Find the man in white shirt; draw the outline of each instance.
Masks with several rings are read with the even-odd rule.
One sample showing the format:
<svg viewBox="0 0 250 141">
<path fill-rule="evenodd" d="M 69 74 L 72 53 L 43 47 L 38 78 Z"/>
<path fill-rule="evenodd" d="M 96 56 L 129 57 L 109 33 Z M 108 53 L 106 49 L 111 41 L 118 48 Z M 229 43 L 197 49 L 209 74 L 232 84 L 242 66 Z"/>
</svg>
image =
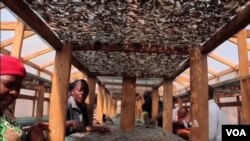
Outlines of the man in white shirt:
<svg viewBox="0 0 250 141">
<path fill-rule="evenodd" d="M 213 89 L 210 85 L 209 87 L 209 104 L 208 102 L 209 108 L 209 141 L 222 141 L 222 124 L 226 124 L 227 122 L 227 120 L 223 112 L 215 102 L 215 100 L 213 98 Z"/>
</svg>

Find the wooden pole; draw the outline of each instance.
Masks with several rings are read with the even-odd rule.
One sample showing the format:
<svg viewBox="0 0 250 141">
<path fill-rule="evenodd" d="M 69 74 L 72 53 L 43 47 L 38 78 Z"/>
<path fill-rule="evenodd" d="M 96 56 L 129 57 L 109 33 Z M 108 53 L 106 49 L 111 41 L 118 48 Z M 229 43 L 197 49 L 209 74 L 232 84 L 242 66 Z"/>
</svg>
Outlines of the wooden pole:
<svg viewBox="0 0 250 141">
<path fill-rule="evenodd" d="M 168 80 L 164 79 L 163 86 L 163 130 L 167 132 L 172 132 L 172 111 L 173 107 L 172 109 L 173 101 L 173 82 L 172 80 Z"/>
<path fill-rule="evenodd" d="M 89 76 L 88 78 L 87 76 L 87 80 L 89 87 L 89 93 L 87 98 L 85 102 L 86 102 L 87 105 L 88 115 L 90 125 L 94 124 L 93 123 L 94 107 L 95 103 L 94 99 L 95 101 L 95 90 L 96 82 L 96 78 L 94 77 Z"/>
<path fill-rule="evenodd" d="M 159 97 L 158 88 L 153 88 L 152 99 L 152 119 L 155 120 L 156 120 L 157 114 L 158 116 L 158 107 L 159 109 L 158 105 L 159 101 L 158 103 L 159 100 Z"/>
<path fill-rule="evenodd" d="M 238 33 L 237 37 L 239 49 L 238 54 L 239 52 L 239 67 L 240 77 L 243 77 L 249 75 L 248 58 L 247 43 L 246 34 L 246 30 L 243 30 Z M 250 124 L 250 109 L 249 111 L 250 103 L 250 86 L 247 81 L 249 81 L 246 79 L 241 79 L 240 82 L 241 89 L 242 103 L 242 119 L 241 123 L 244 124 Z"/>
<path fill-rule="evenodd" d="M 68 95 L 69 81 L 70 73 L 71 61 L 71 57 L 72 49 L 70 45 L 65 43 L 64 42 L 62 50 L 60 50 L 56 51 L 55 62 L 53 77 L 52 82 L 52 86 L 50 104 L 49 125 L 50 132 L 49 133 L 49 138 L 47 138 L 51 141 L 59 141 L 57 140 L 63 141 L 65 136 L 65 128 L 67 100 Z"/>
<path fill-rule="evenodd" d="M 123 77 L 122 92 L 121 112 L 121 119 L 120 128 L 122 131 L 129 132 L 134 130 L 135 118 L 135 104 L 136 86 L 136 78 L 134 77 Z"/>
<path fill-rule="evenodd" d="M 207 55 L 202 55 L 199 49 L 195 48 L 190 51 L 190 72 L 191 102 L 191 117 L 192 121 L 191 134 L 191 140 L 194 141 L 208 141 L 208 131 L 209 133 L 208 126 L 208 90 L 207 61 Z"/>
<path fill-rule="evenodd" d="M 104 102 L 103 98 L 104 100 L 103 96 L 104 90 L 104 86 L 100 85 L 98 85 L 99 94 L 98 92 L 97 97 L 97 103 L 96 112 L 96 116 L 97 122 L 98 120 L 101 124 L 102 123 L 103 115 L 103 100 Z"/>
<path fill-rule="evenodd" d="M 104 97 L 103 102 L 103 114 L 108 115 L 108 96 L 107 98 L 108 94 L 105 88 L 104 87 L 103 99 Z"/>
<path fill-rule="evenodd" d="M 45 90 L 44 83 L 42 83 L 38 85 L 37 90 L 37 106 L 36 115 L 36 119 L 37 121 L 41 121 L 43 117 L 43 112 L 44 98 Z"/>
<path fill-rule="evenodd" d="M 115 108 L 115 100 L 112 95 L 111 97 L 110 95 L 110 116 L 111 118 L 115 117 L 116 113 Z"/>
</svg>

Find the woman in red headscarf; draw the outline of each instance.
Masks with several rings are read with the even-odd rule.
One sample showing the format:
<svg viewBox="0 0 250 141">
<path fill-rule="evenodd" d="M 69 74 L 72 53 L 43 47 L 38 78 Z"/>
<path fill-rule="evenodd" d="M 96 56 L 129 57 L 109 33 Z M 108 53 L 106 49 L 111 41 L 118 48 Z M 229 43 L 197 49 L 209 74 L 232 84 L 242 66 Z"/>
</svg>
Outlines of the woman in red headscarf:
<svg viewBox="0 0 250 141">
<path fill-rule="evenodd" d="M 45 123 L 38 123 L 32 126 L 28 132 L 28 133 L 27 137 L 22 130 L 20 126 L 10 115 L 5 113 L 5 112 L 8 108 L 17 98 L 22 85 L 22 82 L 26 75 L 26 72 L 24 67 L 22 63 L 16 58 L 9 56 L 0 56 L 0 140 L 3 141 L 19 141 L 23 140 L 30 141 L 37 141 L 44 140 L 44 138 L 43 129 L 47 129 L 49 124 Z"/>
</svg>

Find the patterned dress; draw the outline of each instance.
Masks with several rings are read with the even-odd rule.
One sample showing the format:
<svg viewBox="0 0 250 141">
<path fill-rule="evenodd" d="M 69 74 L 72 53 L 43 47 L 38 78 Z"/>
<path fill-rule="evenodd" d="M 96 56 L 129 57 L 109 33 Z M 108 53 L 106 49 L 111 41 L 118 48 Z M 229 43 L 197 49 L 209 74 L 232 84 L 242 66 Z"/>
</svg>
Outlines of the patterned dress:
<svg viewBox="0 0 250 141">
<path fill-rule="evenodd" d="M 6 115 L 0 115 L 0 141 L 22 141 L 23 139 L 23 134 L 21 126 L 14 120 Z"/>
</svg>

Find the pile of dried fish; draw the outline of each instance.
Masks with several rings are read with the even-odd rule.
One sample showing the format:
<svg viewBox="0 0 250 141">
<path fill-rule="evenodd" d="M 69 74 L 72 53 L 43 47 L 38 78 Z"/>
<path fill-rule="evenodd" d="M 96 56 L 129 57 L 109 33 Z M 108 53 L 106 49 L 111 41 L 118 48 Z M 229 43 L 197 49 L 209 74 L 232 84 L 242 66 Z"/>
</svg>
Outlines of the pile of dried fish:
<svg viewBox="0 0 250 141">
<path fill-rule="evenodd" d="M 150 77 L 169 78 L 173 74 L 180 63 L 188 57 L 187 55 L 171 54 L 165 55 L 167 54 L 145 53 L 134 53 L 114 52 L 92 51 L 74 51 L 73 54 L 88 70 L 94 74 L 101 75 L 97 73 L 100 72 L 104 75 L 116 74 L 121 76 L 125 76 Z"/>
<path fill-rule="evenodd" d="M 110 134 L 90 133 L 77 133 L 70 136 L 68 140 L 73 141 L 100 141 L 98 140 L 107 141 L 186 141 L 181 138 L 173 134 L 168 132 L 164 132 L 163 129 L 157 126 L 153 126 L 150 128 L 146 128 L 143 126 L 135 126 L 135 127 L 134 131 L 130 132 L 123 132 L 120 130 L 119 123 L 115 122 L 120 120 L 118 118 L 114 118 L 116 119 L 113 119 L 115 124 L 114 125 L 108 124 L 110 125 L 106 125 L 111 129 L 111 133 Z"/>
<path fill-rule="evenodd" d="M 39 0 L 33 0 L 31 7 L 39 13 L 49 24 L 62 40 L 71 41 L 75 41 L 80 43 L 93 42 L 98 41 L 102 43 L 117 43 L 128 44 L 132 43 L 149 44 L 154 44 L 158 45 L 167 44 L 176 47 L 185 47 L 188 45 L 198 46 L 207 40 L 220 28 L 230 20 L 241 8 L 249 0 L 197 0 L 193 1 L 187 0 L 107 0 L 50 0 L 43 1 Z"/>
</svg>

